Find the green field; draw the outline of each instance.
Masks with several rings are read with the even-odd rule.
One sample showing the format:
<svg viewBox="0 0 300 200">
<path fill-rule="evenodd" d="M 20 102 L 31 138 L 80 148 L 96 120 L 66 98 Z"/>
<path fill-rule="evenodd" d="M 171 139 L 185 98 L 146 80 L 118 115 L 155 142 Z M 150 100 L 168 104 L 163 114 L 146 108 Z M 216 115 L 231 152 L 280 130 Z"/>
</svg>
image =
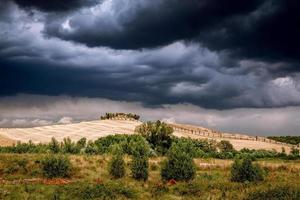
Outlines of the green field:
<svg viewBox="0 0 300 200">
<path fill-rule="evenodd" d="M 266 177 L 264 181 L 255 183 L 235 183 L 230 181 L 230 172 L 231 160 L 208 159 L 194 159 L 196 164 L 197 172 L 195 179 L 188 182 L 162 182 L 160 175 L 160 162 L 166 158 L 162 157 L 149 158 L 149 177 L 147 181 L 137 181 L 132 178 L 129 168 L 131 157 L 125 156 L 126 166 L 126 176 L 120 179 L 112 179 L 108 172 L 108 163 L 111 158 L 110 155 L 98 155 L 94 156 L 84 155 L 69 155 L 73 168 L 69 178 L 51 179 L 46 179 L 43 175 L 40 168 L 40 163 L 45 154 L 0 154 L 0 199 L 245 199 L 259 191 L 259 196 L 265 191 L 273 189 L 280 192 L 281 197 L 283 192 L 287 193 L 287 190 L 291 190 L 290 193 L 295 193 L 295 197 L 300 194 L 300 161 L 289 161 L 276 159 L 268 160 L 260 160 L 256 161 L 266 170 Z"/>
<path fill-rule="evenodd" d="M 229 141 L 217 141 L 173 137 L 173 129 L 166 124 L 158 121 L 153 123 L 149 122 L 142 125 L 138 130 L 139 134 L 129 135 L 111 135 L 92 141 L 88 141 L 84 138 L 74 142 L 68 137 L 59 143 L 54 137 L 49 144 L 19 143 L 12 146 L 0 147 L 0 199 L 23 199 L 27 200 L 42 199 L 57 200 L 62 199 L 66 200 L 97 199 L 201 199 L 242 199 L 253 200 L 261 199 L 296 200 L 300 199 L 300 160 L 299 149 L 295 148 L 288 154 L 282 148 L 282 152 L 244 149 L 237 151 Z"/>
</svg>

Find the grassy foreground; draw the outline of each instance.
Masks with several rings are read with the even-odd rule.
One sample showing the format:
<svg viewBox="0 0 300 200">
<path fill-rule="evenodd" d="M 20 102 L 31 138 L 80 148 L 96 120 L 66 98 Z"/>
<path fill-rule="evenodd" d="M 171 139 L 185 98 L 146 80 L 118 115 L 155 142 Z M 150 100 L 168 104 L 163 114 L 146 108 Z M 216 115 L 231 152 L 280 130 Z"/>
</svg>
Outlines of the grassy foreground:
<svg viewBox="0 0 300 200">
<path fill-rule="evenodd" d="M 274 159 L 257 161 L 267 172 L 265 180 L 261 182 L 253 183 L 234 183 L 230 181 L 230 169 L 232 162 L 231 160 L 208 159 L 194 159 L 197 167 L 197 174 L 195 180 L 188 182 L 179 182 L 173 181 L 165 182 L 161 181 L 160 172 L 160 163 L 165 157 L 160 157 L 150 158 L 149 163 L 149 179 L 146 181 L 136 181 L 131 176 L 129 167 L 130 157 L 125 157 L 126 165 L 126 174 L 124 178 L 118 179 L 112 179 L 107 170 L 109 161 L 112 157 L 106 154 L 102 155 L 70 155 L 71 162 L 73 166 L 72 172 L 70 178 L 62 179 L 45 179 L 39 166 L 45 154 L 0 154 L 0 199 L 266 199 L 265 193 L 273 192 L 280 199 L 284 199 L 287 191 L 291 190 L 290 193 L 295 193 L 295 198 L 300 191 L 300 160 L 292 161 Z"/>
</svg>

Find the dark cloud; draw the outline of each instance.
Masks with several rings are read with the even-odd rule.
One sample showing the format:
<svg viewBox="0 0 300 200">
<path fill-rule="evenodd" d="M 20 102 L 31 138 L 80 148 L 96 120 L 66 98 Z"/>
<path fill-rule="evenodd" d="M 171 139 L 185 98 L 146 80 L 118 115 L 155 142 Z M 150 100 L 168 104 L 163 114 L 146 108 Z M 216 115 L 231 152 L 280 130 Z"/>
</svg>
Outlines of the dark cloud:
<svg viewBox="0 0 300 200">
<path fill-rule="evenodd" d="M 165 1 L 121 0 L 119 1 L 106 1 L 95 6 L 82 8 L 72 12 L 52 13 L 33 11 L 34 14 L 18 7 L 9 0 L 2 8 L 8 11 L 0 13 L 0 96 L 15 95 L 21 93 L 32 94 L 76 96 L 80 97 L 107 98 L 115 100 L 138 101 L 150 107 L 158 107 L 164 104 L 188 103 L 207 108 L 219 109 L 246 108 L 266 108 L 296 106 L 300 106 L 300 76 L 296 69 L 298 61 L 294 47 L 298 43 L 291 32 L 295 21 L 287 22 L 287 33 L 283 31 L 269 38 L 264 28 L 270 26 L 274 31 L 284 25 L 275 16 L 285 16 L 288 8 L 294 13 L 292 6 L 282 1 L 275 2 L 269 1 L 197 1 L 179 1 L 173 0 Z M 282 35 L 288 37 L 290 32 L 296 43 L 290 44 L 289 38 L 283 39 L 292 48 L 280 48 L 279 41 L 272 41 Z M 271 27 L 267 22 L 274 25 L 278 23 L 279 27 Z M 48 34 L 55 37 L 44 37 Z"/>
<path fill-rule="evenodd" d="M 85 44 L 91 47 L 100 46 L 106 46 L 117 49 L 134 49 L 151 48 L 166 45 L 179 40 L 183 40 L 191 42 L 197 42 L 207 47 L 212 50 L 222 51 L 226 51 L 231 58 L 228 67 L 235 67 L 230 64 L 241 59 L 253 59 L 271 62 L 284 62 L 287 64 L 280 70 L 291 71 L 299 71 L 300 55 L 299 51 L 300 41 L 300 30 L 299 26 L 300 20 L 300 3 L 296 0 L 287 1 L 281 0 L 231 1 L 197 0 L 185 1 L 173 0 L 163 1 L 157 0 L 149 2 L 141 0 L 137 1 L 113 1 L 111 4 L 103 6 L 104 8 L 99 11 L 95 8 L 93 12 L 75 13 L 59 19 L 55 17 L 50 17 L 46 23 L 45 34 L 63 39 L 77 42 Z M 67 28 L 62 25 L 67 23 Z M 104 7 L 110 11 L 107 13 Z"/>
<path fill-rule="evenodd" d="M 56 11 L 67 11 L 86 6 L 90 6 L 94 5 L 100 1 L 98 0 L 52 0 L 13 0 L 20 6 L 26 8 L 35 8 L 40 10 L 49 12 Z"/>
<path fill-rule="evenodd" d="M 107 46 L 119 49 L 134 49 L 154 47 L 168 44 L 177 40 L 181 40 L 185 39 L 190 40 L 198 36 L 200 32 L 210 28 L 216 24 L 222 23 L 227 19 L 239 15 L 244 15 L 255 10 L 263 1 L 259 0 L 249 1 L 244 2 L 238 0 L 224 1 L 220 1 L 212 0 L 208 1 L 192 0 L 187 1 L 175 0 L 170 0 L 166 1 L 160 0 L 149 1 L 141 0 L 123 0 L 119 1 L 112 1 L 110 4 L 104 1 L 102 10 L 100 6 L 92 12 L 76 13 L 63 19 L 51 18 L 46 25 L 46 33 L 49 35 L 59 37 L 66 40 L 70 40 L 86 44 L 89 46 Z M 63 20 L 69 20 L 68 23 L 73 30 L 67 30 L 62 28 Z"/>
<path fill-rule="evenodd" d="M 300 53 L 299 54 L 300 38 L 300 29 L 298 25 L 300 22 L 300 2 L 296 0 L 287 1 L 281 0 L 266 0 L 259 8 L 249 14 L 226 19 L 221 23 L 216 24 L 213 28 L 205 30 L 199 34 L 198 39 L 201 42 L 211 49 L 220 50 L 226 49 L 232 52 L 232 55 L 238 59 L 245 58 L 252 58 L 271 61 L 285 61 L 295 64 L 293 66 L 299 69 Z M 290 65 L 287 69 L 291 67 Z"/>
</svg>

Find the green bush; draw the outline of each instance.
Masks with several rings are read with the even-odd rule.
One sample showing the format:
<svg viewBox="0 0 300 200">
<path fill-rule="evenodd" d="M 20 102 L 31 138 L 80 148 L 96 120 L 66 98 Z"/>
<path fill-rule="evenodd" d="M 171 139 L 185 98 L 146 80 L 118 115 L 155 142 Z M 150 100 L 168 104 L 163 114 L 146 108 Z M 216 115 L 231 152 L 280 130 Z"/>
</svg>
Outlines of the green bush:
<svg viewBox="0 0 300 200">
<path fill-rule="evenodd" d="M 165 154 L 167 152 L 170 147 L 172 143 L 172 138 L 173 128 L 167 124 L 158 120 L 159 121 L 153 122 L 148 122 L 144 123 L 136 128 L 135 132 L 136 132 L 146 138 L 149 143 L 150 143 L 151 147 L 152 148 L 157 152 L 161 154 Z"/>
<path fill-rule="evenodd" d="M 161 176 L 163 180 L 169 180 L 171 179 L 188 181 L 194 178 L 196 173 L 196 169 L 195 164 L 191 156 L 186 152 L 182 151 L 178 145 L 173 145 L 170 149 L 167 156 L 168 156 L 166 161 L 164 161 L 161 170 Z"/>
<path fill-rule="evenodd" d="M 197 141 L 189 138 L 179 138 L 181 139 L 174 140 L 173 145 L 177 145 L 181 150 L 182 151 L 188 153 L 191 157 L 196 158 L 202 157 L 206 157 L 206 153 L 199 147 Z"/>
<path fill-rule="evenodd" d="M 93 155 L 97 154 L 98 150 L 97 152 L 97 148 L 94 142 L 92 141 L 88 141 L 88 143 L 87 144 L 84 152 L 87 154 Z"/>
<path fill-rule="evenodd" d="M 80 140 L 78 140 L 76 144 L 77 148 L 81 150 L 82 149 L 86 147 L 87 141 L 85 137 L 81 138 Z"/>
<path fill-rule="evenodd" d="M 228 141 L 224 140 L 223 140 L 219 142 L 217 146 L 218 146 L 218 147 L 222 153 L 232 152 L 235 151 L 232 144 Z"/>
<path fill-rule="evenodd" d="M 132 160 L 131 167 L 132 177 L 137 180 L 141 180 L 146 181 L 148 178 L 148 171 L 149 165 L 148 161 L 149 151 L 149 147 L 146 142 L 147 141 L 139 140 L 141 141 L 134 142 L 131 144 L 133 148 L 132 151 Z"/>
<path fill-rule="evenodd" d="M 49 148 L 52 153 L 59 153 L 61 151 L 60 148 L 59 142 L 53 137 L 52 136 L 51 141 L 49 144 Z"/>
<path fill-rule="evenodd" d="M 212 140 L 204 139 L 196 139 L 188 138 L 180 137 L 182 138 L 174 137 L 172 139 L 172 146 L 173 144 L 184 143 L 188 143 L 188 145 L 192 147 L 189 148 L 193 148 L 200 152 L 200 150 L 204 152 L 206 154 L 204 154 L 199 157 L 204 157 L 210 154 L 218 152 L 217 151 L 217 145 L 216 141 Z M 196 157 L 198 157 L 197 155 Z"/>
<path fill-rule="evenodd" d="M 290 154 L 296 157 L 299 156 L 299 149 L 298 149 L 294 147 L 292 147 L 291 150 Z"/>
<path fill-rule="evenodd" d="M 139 157 L 133 156 L 133 159 L 131 165 L 132 177 L 137 180 L 141 180 L 146 181 L 148 178 L 148 165 L 149 167 L 148 161 L 148 157 Z"/>
<path fill-rule="evenodd" d="M 245 182 L 250 181 L 248 182 L 258 181 L 262 181 L 264 178 L 264 172 L 260 166 L 256 164 L 257 165 L 253 165 L 252 162 L 251 158 L 247 157 L 243 159 L 236 159 L 233 164 L 231 170 L 231 181 L 236 182 Z"/>
<path fill-rule="evenodd" d="M 300 144 L 300 136 L 270 136 L 267 138 L 281 142 L 287 143 L 291 144 L 296 145 Z"/>
<path fill-rule="evenodd" d="M 73 142 L 72 141 L 70 138 L 64 138 L 62 144 L 61 143 L 62 149 L 62 150 L 64 153 L 77 154 L 81 151 L 80 150 L 77 145 Z"/>
<path fill-rule="evenodd" d="M 72 166 L 70 161 L 68 157 L 67 156 L 57 155 L 48 155 L 41 161 L 42 171 L 45 177 L 49 178 L 62 177 L 69 177 L 70 175 Z"/>
<path fill-rule="evenodd" d="M 299 200 L 300 198 L 300 188 L 291 187 L 285 186 L 278 186 L 269 189 L 263 190 L 259 190 L 249 193 L 246 199 L 247 200 Z"/>
<path fill-rule="evenodd" d="M 125 174 L 125 162 L 123 158 L 123 154 L 122 149 L 119 145 L 114 145 L 113 154 L 113 156 L 109 164 L 109 174 L 114 178 L 122 178 Z"/>
</svg>

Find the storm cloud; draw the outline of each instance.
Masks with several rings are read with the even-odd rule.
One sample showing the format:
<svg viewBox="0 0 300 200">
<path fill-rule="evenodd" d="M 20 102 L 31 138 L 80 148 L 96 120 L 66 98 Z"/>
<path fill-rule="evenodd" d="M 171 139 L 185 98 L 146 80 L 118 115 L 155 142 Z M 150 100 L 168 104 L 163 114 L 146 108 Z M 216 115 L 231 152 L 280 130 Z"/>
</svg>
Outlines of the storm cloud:
<svg viewBox="0 0 300 200">
<path fill-rule="evenodd" d="M 138 103 L 143 111 L 150 109 L 159 110 L 167 106 L 189 105 L 197 107 L 198 111 L 220 113 L 241 113 L 260 112 L 259 109 L 268 113 L 279 112 L 278 116 L 285 116 L 285 113 L 300 106 L 300 77 L 299 73 L 300 57 L 299 53 L 300 15 L 299 1 L 294 0 L 289 1 L 259 0 L 243 2 L 239 1 L 193 0 L 189 1 L 169 0 L 165 1 L 159 0 L 150 1 L 142 0 L 93 0 L 85 1 L 79 0 L 65 1 L 5 0 L 0 2 L 0 108 L 4 109 L 10 102 L 1 100 L 10 98 L 20 99 L 19 94 L 25 95 L 29 99 L 40 95 L 46 98 L 57 97 L 80 99 L 105 99 L 109 101 Z M 0 126 L 11 124 L 23 126 L 41 124 L 64 123 L 85 118 L 90 119 L 94 117 L 79 117 L 62 113 L 50 118 L 38 116 L 27 119 L 0 115 Z M 219 120 L 218 127 L 233 131 L 252 130 L 248 128 L 251 123 L 243 125 L 240 129 L 232 127 L 228 128 Z M 39 101 L 32 101 L 37 105 L 47 100 L 38 97 Z M 294 123 L 291 132 L 295 133 L 296 126 Z M 268 130 L 260 128 L 264 134 Z M 162 114 L 159 118 L 166 118 Z"/>
<path fill-rule="evenodd" d="M 48 1 L 50 0 L 14 0 L 16 3 L 22 7 L 30 9 L 35 8 L 43 11 L 52 12 L 60 12 L 65 11 L 72 10 L 83 7 L 87 6 L 91 6 L 96 4 L 99 3 L 100 0 L 67 0 L 69 1 L 54 0 Z"/>
</svg>

